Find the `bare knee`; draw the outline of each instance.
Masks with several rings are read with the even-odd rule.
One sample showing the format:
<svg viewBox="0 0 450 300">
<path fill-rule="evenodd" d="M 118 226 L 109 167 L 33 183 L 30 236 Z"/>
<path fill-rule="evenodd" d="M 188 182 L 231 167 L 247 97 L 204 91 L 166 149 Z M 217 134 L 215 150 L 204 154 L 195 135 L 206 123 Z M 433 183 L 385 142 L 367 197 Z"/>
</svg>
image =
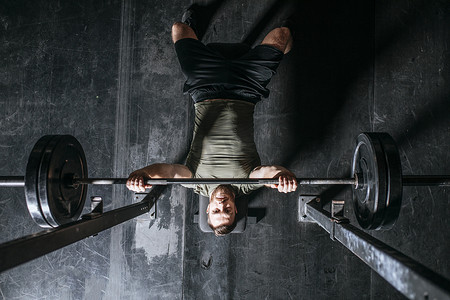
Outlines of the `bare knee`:
<svg viewBox="0 0 450 300">
<path fill-rule="evenodd" d="M 175 22 L 172 26 L 172 35 L 178 35 L 182 33 L 184 29 L 185 26 L 189 26 L 185 24 L 180 22 Z"/>
<path fill-rule="evenodd" d="M 197 37 L 192 29 L 192 28 L 185 24 L 180 22 L 175 22 L 172 27 L 172 39 L 174 43 L 181 39 L 186 38 L 190 38 L 197 39 Z"/>
<path fill-rule="evenodd" d="M 288 53 L 291 49 L 292 45 L 292 37 L 289 28 L 285 27 L 279 27 L 281 28 L 276 28 L 271 31 L 264 39 L 262 43 L 263 44 L 270 45 L 282 51 L 283 51 L 284 54 Z"/>
</svg>

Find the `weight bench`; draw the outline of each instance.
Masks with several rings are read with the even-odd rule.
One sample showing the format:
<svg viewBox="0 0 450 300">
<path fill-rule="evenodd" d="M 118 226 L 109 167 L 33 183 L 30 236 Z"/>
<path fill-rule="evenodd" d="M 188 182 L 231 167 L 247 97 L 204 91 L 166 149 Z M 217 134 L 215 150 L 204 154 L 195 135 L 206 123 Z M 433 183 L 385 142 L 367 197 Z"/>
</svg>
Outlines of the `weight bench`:
<svg viewBox="0 0 450 300">
<path fill-rule="evenodd" d="M 243 196 L 236 199 L 236 205 L 238 212 L 236 216 L 237 222 L 235 229 L 230 233 L 242 233 L 245 231 L 247 224 L 256 224 L 265 214 L 265 208 L 248 208 L 248 197 Z M 204 196 L 199 196 L 199 210 L 194 216 L 194 223 L 198 223 L 201 231 L 207 233 L 213 233 L 213 231 L 208 224 L 207 219 L 207 215 L 206 211 L 209 203 L 209 198 Z"/>
</svg>

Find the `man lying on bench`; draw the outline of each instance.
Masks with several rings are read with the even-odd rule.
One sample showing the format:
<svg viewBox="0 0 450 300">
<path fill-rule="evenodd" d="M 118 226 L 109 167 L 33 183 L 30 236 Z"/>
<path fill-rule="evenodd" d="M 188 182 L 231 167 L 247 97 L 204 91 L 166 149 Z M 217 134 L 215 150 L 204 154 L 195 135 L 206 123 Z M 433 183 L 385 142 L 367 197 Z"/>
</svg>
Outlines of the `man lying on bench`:
<svg viewBox="0 0 450 300">
<path fill-rule="evenodd" d="M 268 97 L 269 91 L 266 87 L 283 57 L 292 48 L 292 36 L 288 25 L 273 29 L 263 40 L 261 44 L 253 48 L 245 44 L 211 44 L 205 45 L 198 40 L 197 12 L 194 5 L 183 14 L 182 23 L 176 22 L 172 28 L 172 37 L 181 69 L 186 78 L 184 92 L 189 93 L 195 104 L 195 123 L 192 143 L 185 165 L 171 164 L 153 164 L 133 172 L 128 177 L 127 188 L 140 193 L 151 186 L 143 184 L 145 179 L 156 178 L 279 178 L 279 183 L 267 186 L 284 193 L 295 191 L 297 187 L 296 177 L 291 171 L 279 166 L 261 166 L 260 158 L 254 141 L 253 112 L 256 104 L 263 97 Z M 202 185 L 186 186 L 210 199 L 207 209 L 209 225 L 217 235 L 223 235 L 231 232 L 236 226 L 236 211 L 235 198 L 243 194 L 247 194 L 263 185 Z"/>
</svg>

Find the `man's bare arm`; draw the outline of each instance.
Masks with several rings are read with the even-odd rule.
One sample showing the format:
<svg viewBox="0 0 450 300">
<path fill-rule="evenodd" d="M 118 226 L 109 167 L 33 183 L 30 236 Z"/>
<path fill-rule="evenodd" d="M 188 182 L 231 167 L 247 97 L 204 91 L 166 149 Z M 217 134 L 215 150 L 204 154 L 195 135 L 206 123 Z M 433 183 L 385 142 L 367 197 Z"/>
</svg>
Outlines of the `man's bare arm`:
<svg viewBox="0 0 450 300">
<path fill-rule="evenodd" d="M 271 165 L 273 166 L 260 166 L 256 168 L 250 173 L 249 178 L 278 178 L 280 183 L 271 185 L 265 185 L 268 187 L 276 189 L 280 192 L 286 193 L 295 191 L 298 187 L 296 177 L 292 172 L 285 168 L 281 166 Z"/>
<path fill-rule="evenodd" d="M 158 164 L 153 164 L 133 172 L 129 175 L 126 185 L 128 189 L 137 192 L 143 192 L 146 188 L 150 188 L 152 185 L 145 185 L 143 180 L 154 178 L 191 178 L 192 176 L 191 172 L 186 166 L 178 164 L 170 164 L 156 163 Z"/>
</svg>

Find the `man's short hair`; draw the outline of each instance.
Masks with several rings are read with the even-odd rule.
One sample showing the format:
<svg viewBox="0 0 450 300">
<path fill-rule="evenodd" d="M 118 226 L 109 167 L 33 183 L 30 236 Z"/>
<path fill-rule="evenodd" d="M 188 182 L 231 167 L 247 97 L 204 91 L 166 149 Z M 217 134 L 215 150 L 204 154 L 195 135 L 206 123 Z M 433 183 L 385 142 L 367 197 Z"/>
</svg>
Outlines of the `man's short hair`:
<svg viewBox="0 0 450 300">
<path fill-rule="evenodd" d="M 237 216 L 235 215 L 234 221 L 232 224 L 228 225 L 222 225 L 215 227 L 211 224 L 209 214 L 208 215 L 207 220 L 208 224 L 210 227 L 214 232 L 216 236 L 223 236 L 232 232 L 235 228 L 237 224 Z M 214 189 L 209 198 L 211 199 L 211 197 L 214 192 L 218 187 L 223 186 L 227 187 L 230 192 L 232 193 L 234 198 L 233 201 L 236 201 L 236 193 L 234 189 L 233 189 L 231 185 L 219 185 Z"/>
<path fill-rule="evenodd" d="M 214 232 L 216 236 L 223 236 L 228 234 L 232 232 L 235 228 L 237 224 L 237 216 L 235 216 L 234 222 L 230 225 L 222 225 L 215 227 L 210 223 L 209 214 L 207 219 L 208 223 L 208 224 L 210 227 Z"/>
</svg>

